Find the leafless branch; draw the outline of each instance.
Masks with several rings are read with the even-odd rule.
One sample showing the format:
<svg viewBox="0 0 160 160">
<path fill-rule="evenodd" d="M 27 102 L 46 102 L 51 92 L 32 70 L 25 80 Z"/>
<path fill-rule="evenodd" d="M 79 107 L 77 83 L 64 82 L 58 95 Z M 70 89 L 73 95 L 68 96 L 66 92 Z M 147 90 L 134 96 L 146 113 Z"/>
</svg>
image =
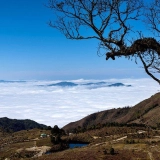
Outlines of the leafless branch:
<svg viewBox="0 0 160 160">
<path fill-rule="evenodd" d="M 143 0 L 49 0 L 48 7 L 53 11 L 55 16 L 54 18 L 55 20 L 49 22 L 50 26 L 57 29 L 67 37 L 65 38 L 78 40 L 87 39 L 95 39 L 99 41 L 98 54 L 101 49 L 106 50 L 106 61 L 111 57 L 114 61 L 116 57 L 126 56 L 125 57 L 135 56 L 135 57 L 140 59 L 142 63 L 147 74 L 151 77 L 158 82 L 160 81 L 151 73 L 154 72 L 160 73 L 160 64 L 159 60 L 160 56 L 160 44 L 157 38 L 149 37 L 141 37 L 137 39 L 130 43 L 134 38 L 132 33 L 134 29 L 132 25 L 137 21 L 141 22 L 145 20 L 148 24 L 152 31 L 158 33 L 155 37 L 160 34 L 160 0 L 153 0 L 151 4 L 147 5 L 143 5 Z"/>
</svg>

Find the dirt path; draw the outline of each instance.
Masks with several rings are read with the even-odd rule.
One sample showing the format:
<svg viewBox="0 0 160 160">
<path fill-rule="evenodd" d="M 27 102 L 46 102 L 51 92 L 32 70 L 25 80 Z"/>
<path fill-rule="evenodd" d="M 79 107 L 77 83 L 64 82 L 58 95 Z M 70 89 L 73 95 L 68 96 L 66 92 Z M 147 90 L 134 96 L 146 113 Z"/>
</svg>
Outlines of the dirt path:
<svg viewBox="0 0 160 160">
<path fill-rule="evenodd" d="M 34 151 L 39 152 L 35 155 L 34 156 L 34 157 L 38 157 L 41 156 L 51 149 L 51 147 L 47 146 L 43 146 L 39 147 L 36 147 L 26 148 L 27 151 Z"/>
<path fill-rule="evenodd" d="M 148 151 L 148 153 L 150 160 L 154 160 L 154 159 L 151 152 Z"/>
<path fill-rule="evenodd" d="M 127 136 L 125 136 L 120 138 L 110 141 L 114 143 L 115 143 L 119 141 L 127 138 Z M 102 143 L 98 143 L 91 146 L 97 146 L 101 145 L 108 144 L 108 142 L 100 142 Z M 96 136 L 95 140 L 97 138 Z M 94 135 L 93 137 L 95 137 Z M 99 137 L 98 136 L 98 138 L 99 138 Z"/>
<path fill-rule="evenodd" d="M 115 140 L 112 141 L 114 142 L 118 142 L 119 141 L 127 138 L 127 136 L 125 136 L 120 138 L 119 138 Z"/>
<path fill-rule="evenodd" d="M 98 139 L 103 137 L 93 136 L 92 137 L 94 139 Z"/>
<path fill-rule="evenodd" d="M 34 155 L 33 158 L 41 156 L 51 149 L 51 147 L 47 146 L 45 146 L 37 147 L 37 140 L 39 139 L 34 139 L 33 142 L 33 147 L 27 148 L 23 149 L 25 148 L 21 148 L 17 150 L 17 152 L 21 152 L 23 150 L 36 152 L 38 153 Z"/>
</svg>

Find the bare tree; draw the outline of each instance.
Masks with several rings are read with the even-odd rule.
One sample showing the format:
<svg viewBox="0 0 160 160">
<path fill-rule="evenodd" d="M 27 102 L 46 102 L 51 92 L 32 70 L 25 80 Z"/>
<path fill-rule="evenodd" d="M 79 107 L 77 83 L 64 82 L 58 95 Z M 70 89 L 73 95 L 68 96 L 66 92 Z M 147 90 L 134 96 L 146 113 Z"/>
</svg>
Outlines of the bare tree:
<svg viewBox="0 0 160 160">
<path fill-rule="evenodd" d="M 160 36 L 160 0 L 153 0 L 152 2 L 145 6 L 145 22 L 148 26 L 148 27 L 153 34 L 156 39 L 159 40 Z M 153 47 L 152 49 L 148 49 L 147 55 L 143 56 L 139 56 L 144 66 L 146 73 L 152 77 L 155 80 L 160 83 L 160 80 L 153 75 L 152 73 L 160 73 L 160 56 L 159 51 L 160 49 L 156 50 Z M 158 43 L 160 42 L 158 41 L 157 41 Z"/>
<path fill-rule="evenodd" d="M 144 15 L 144 11 L 147 6 L 144 7 L 143 0 L 49 0 L 48 7 L 54 11 L 55 17 L 55 22 L 49 22 L 50 26 L 57 29 L 65 35 L 69 39 L 81 40 L 84 39 L 95 39 L 99 41 L 99 48 L 98 53 L 101 50 L 105 51 L 106 55 L 106 61 L 111 57 L 115 61 L 115 57 L 119 57 L 124 56 L 128 58 L 133 57 L 138 58 L 142 63 L 146 73 L 159 83 L 160 83 L 159 79 L 153 75 L 155 71 L 160 72 L 159 64 L 160 52 L 160 44 L 156 38 L 148 37 L 141 36 L 140 31 L 135 29 L 133 24 L 138 22 L 143 22 L 146 16 L 146 21 L 150 20 L 150 28 L 151 28 L 159 33 L 157 21 L 160 20 L 158 16 L 156 22 L 151 18 L 154 18 L 154 14 L 149 13 L 155 8 L 149 9 Z M 135 35 L 137 32 L 138 38 L 135 39 Z"/>
<path fill-rule="evenodd" d="M 160 0 L 153 0 L 153 1 L 146 6 L 145 5 L 146 10 L 145 15 L 146 19 L 145 20 L 146 24 L 148 24 L 148 25 L 151 30 L 151 32 L 153 32 L 155 37 L 160 37 Z"/>
</svg>

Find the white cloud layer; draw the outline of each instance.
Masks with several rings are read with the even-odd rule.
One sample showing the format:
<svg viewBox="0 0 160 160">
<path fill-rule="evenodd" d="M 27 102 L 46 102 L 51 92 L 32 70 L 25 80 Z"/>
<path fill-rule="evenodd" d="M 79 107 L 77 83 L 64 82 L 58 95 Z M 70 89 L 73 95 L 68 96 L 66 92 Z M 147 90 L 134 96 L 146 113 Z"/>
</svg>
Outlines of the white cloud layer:
<svg viewBox="0 0 160 160">
<path fill-rule="evenodd" d="M 0 117 L 5 117 L 19 119 L 31 119 L 44 124 L 52 126 L 57 125 L 60 127 L 62 127 L 70 122 L 78 120 L 92 113 L 113 108 L 128 106 L 133 106 L 143 100 L 160 91 L 158 83 L 155 82 L 151 79 L 111 79 L 107 80 L 103 80 L 103 82 L 113 83 L 120 82 L 126 85 L 132 85 L 132 87 L 124 87 L 126 86 L 118 87 L 101 87 L 93 89 L 89 89 L 88 86 L 79 86 L 71 87 L 47 86 L 54 83 L 61 82 L 59 81 L 32 81 L 8 83 L 1 82 L 0 85 L 1 92 L 0 93 Z M 69 81 L 78 84 L 82 84 L 92 82 L 101 82 L 101 80 L 85 80 L 82 79 L 78 80 Z"/>
</svg>

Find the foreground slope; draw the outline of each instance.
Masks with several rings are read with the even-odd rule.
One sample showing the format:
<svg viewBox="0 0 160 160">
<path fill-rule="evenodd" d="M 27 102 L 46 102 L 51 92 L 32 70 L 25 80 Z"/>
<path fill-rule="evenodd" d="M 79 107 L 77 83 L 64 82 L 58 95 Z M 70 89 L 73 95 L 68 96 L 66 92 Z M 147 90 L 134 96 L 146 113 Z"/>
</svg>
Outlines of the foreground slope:
<svg viewBox="0 0 160 160">
<path fill-rule="evenodd" d="M 71 131 L 79 126 L 82 127 L 89 127 L 93 125 L 109 123 L 115 122 L 120 123 L 126 124 L 130 123 L 134 123 L 145 124 L 149 125 L 153 127 L 160 127 L 160 92 L 143 101 L 139 103 L 133 107 L 129 107 L 114 109 L 107 110 L 96 113 L 94 113 L 78 121 L 74 122 L 72 122 L 63 127 L 63 129 L 67 131 Z"/>
</svg>

